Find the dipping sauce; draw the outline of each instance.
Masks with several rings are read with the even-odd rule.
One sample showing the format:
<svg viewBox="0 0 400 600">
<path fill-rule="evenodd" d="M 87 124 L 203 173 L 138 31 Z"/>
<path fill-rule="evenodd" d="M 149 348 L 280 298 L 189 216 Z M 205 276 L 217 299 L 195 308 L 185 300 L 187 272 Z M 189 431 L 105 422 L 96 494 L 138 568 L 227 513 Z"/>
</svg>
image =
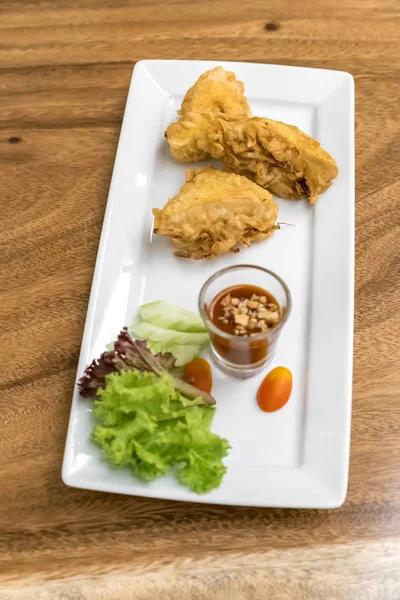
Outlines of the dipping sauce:
<svg viewBox="0 0 400 600">
<path fill-rule="evenodd" d="M 269 349 L 268 332 L 274 328 L 282 319 L 282 312 L 274 296 L 264 289 L 251 285 L 237 285 L 222 290 L 213 300 L 209 308 L 209 316 L 214 325 L 223 332 L 230 334 L 229 338 L 210 333 L 214 347 L 223 359 L 237 365 L 249 365 L 260 363 L 267 358 Z"/>
</svg>

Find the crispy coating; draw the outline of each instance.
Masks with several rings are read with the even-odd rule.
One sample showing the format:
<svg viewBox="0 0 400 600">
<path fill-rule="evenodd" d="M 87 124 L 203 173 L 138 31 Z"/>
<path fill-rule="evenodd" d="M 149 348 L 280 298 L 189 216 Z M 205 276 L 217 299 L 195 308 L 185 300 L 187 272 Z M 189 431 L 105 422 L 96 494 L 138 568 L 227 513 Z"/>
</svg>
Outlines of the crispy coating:
<svg viewBox="0 0 400 600">
<path fill-rule="evenodd" d="M 210 167 L 187 171 L 186 176 L 187 181 L 176 196 L 168 201 L 163 209 L 152 209 L 155 218 L 154 232 L 171 238 L 176 251 L 176 255 L 184 258 L 203 259 L 211 259 L 228 252 L 239 252 L 238 245 L 249 246 L 254 241 L 260 241 L 270 236 L 278 228 L 276 224 L 278 209 L 270 193 L 255 184 L 248 179 L 237 174 L 216 170 Z"/>
<path fill-rule="evenodd" d="M 309 198 L 311 204 L 318 200 L 318 196 L 330 186 L 332 181 L 338 174 L 337 164 L 330 154 L 324 150 L 318 142 L 294 126 L 269 119 L 255 117 L 250 119 L 234 120 L 218 120 L 221 131 L 221 145 L 224 149 L 223 157 L 225 165 L 237 172 L 250 178 L 259 185 L 284 198 L 293 199 Z M 211 154 L 216 144 L 214 140 L 209 146 Z"/>
<path fill-rule="evenodd" d="M 226 71 L 221 67 L 217 67 L 202 74 L 192 87 L 187 92 L 182 103 L 181 109 L 178 114 L 183 115 L 193 112 L 209 114 L 213 116 L 220 116 L 226 114 L 239 118 L 249 116 L 250 109 L 244 94 L 244 84 L 236 79 L 236 75 L 232 72 Z"/>
<path fill-rule="evenodd" d="M 225 84 L 230 90 L 229 99 L 223 106 L 223 111 L 217 109 L 219 96 L 213 89 L 214 82 L 210 77 L 217 69 L 204 74 L 186 95 L 180 113 L 179 121 L 170 125 L 167 130 L 166 135 L 173 157 L 180 162 L 201 160 L 210 156 L 217 159 L 223 159 L 226 167 L 246 176 L 261 186 L 284 198 L 294 199 L 309 198 L 311 203 L 315 203 L 320 193 L 326 190 L 338 174 L 337 164 L 330 154 L 324 150 L 318 142 L 294 126 L 265 118 L 251 117 L 243 92 L 243 84 L 232 79 L 233 73 L 228 74 L 219 67 L 218 77 L 222 78 L 224 73 L 230 76 L 230 83 L 235 85 L 234 94 L 225 77 Z"/>
<path fill-rule="evenodd" d="M 221 117 L 229 115 L 239 119 L 251 115 L 249 106 L 244 95 L 244 84 L 237 80 L 235 74 L 225 70 L 221 67 L 217 67 L 202 74 L 193 86 L 189 89 L 184 98 L 179 114 L 181 118 L 178 122 L 172 124 L 167 128 L 166 134 L 173 157 L 180 162 L 186 162 L 202 160 L 210 155 L 209 146 L 212 142 L 212 130 L 215 125 L 211 117 Z"/>
</svg>

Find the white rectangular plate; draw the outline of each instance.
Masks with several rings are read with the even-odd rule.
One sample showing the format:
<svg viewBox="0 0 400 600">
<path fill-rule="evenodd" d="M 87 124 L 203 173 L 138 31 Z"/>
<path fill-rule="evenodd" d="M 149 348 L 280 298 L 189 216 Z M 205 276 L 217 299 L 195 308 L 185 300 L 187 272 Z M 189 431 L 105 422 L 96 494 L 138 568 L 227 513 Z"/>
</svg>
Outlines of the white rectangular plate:
<svg viewBox="0 0 400 600">
<path fill-rule="evenodd" d="M 343 504 L 347 488 L 351 409 L 354 275 L 354 86 L 352 76 L 343 72 L 272 65 L 194 61 L 144 61 L 137 64 L 132 77 L 110 189 L 79 362 L 78 377 L 123 327 L 136 321 L 138 305 L 161 298 L 196 311 L 199 288 L 211 274 L 223 267 L 244 262 L 265 266 L 282 275 L 293 295 L 293 310 L 281 336 L 273 366 L 283 365 L 292 370 L 294 385 L 290 402 L 280 411 L 269 414 L 260 412 L 255 400 L 256 391 L 265 373 L 246 381 L 233 379 L 213 367 L 214 379 L 213 393 L 218 403 L 212 429 L 230 441 L 232 448 L 226 462 L 228 470 L 220 488 L 200 497 L 180 485 L 171 475 L 146 485 L 127 470 L 114 469 L 104 462 L 100 450 L 89 441 L 93 424 L 92 401 L 82 399 L 74 392 L 62 474 L 64 483 L 74 487 L 142 496 L 212 503 L 263 506 L 332 508 Z M 243 83 L 253 114 L 292 123 L 318 140 L 338 161 L 339 177 L 314 207 L 306 201 L 279 200 L 279 221 L 295 224 L 282 227 L 272 238 L 235 254 L 212 261 L 187 261 L 174 257 L 170 240 L 152 234 L 152 207 L 162 207 L 184 184 L 184 171 L 193 165 L 181 165 L 173 161 L 163 134 L 168 124 L 174 120 L 185 92 L 202 73 L 218 65 L 232 71 Z"/>
</svg>

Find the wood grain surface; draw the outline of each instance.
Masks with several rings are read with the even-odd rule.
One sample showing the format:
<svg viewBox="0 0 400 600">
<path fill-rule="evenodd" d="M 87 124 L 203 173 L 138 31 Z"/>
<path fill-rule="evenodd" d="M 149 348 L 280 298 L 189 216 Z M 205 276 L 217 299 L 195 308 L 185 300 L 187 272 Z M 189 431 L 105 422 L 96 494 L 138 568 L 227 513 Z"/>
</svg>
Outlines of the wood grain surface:
<svg viewBox="0 0 400 600">
<path fill-rule="evenodd" d="M 239 0 L 202 1 L 176 0 L 73 0 L 2 0 L 0 7 L 0 278 L 0 344 L 2 365 L 0 415 L 0 599 L 68 600 L 203 600 L 400 599 L 400 153 L 399 138 L 400 25 L 398 0 L 323 1 Z M 349 493 L 345 506 L 335 511 L 250 509 L 184 504 L 67 489 L 61 482 L 60 473 L 72 390 L 103 215 L 130 77 L 135 61 L 145 58 L 185 58 L 252 61 L 347 70 L 354 74 L 356 86 L 357 244 L 354 397 Z"/>
</svg>

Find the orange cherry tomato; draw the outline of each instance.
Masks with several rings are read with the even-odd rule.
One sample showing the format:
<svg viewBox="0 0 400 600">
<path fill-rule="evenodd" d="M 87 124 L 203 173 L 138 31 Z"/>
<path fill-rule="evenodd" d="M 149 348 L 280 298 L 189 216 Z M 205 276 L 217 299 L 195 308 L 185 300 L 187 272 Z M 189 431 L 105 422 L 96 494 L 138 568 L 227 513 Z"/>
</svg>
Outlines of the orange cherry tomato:
<svg viewBox="0 0 400 600">
<path fill-rule="evenodd" d="M 292 373 L 286 367 L 276 367 L 265 377 L 258 390 L 257 395 L 257 402 L 260 408 L 265 412 L 273 412 L 282 408 L 289 400 L 292 390 Z"/>
<path fill-rule="evenodd" d="M 197 357 L 187 364 L 185 368 L 185 372 L 187 376 L 191 381 L 192 384 L 199 389 L 208 393 L 210 393 L 212 389 L 212 372 L 211 367 L 208 361 L 202 358 Z"/>
</svg>

